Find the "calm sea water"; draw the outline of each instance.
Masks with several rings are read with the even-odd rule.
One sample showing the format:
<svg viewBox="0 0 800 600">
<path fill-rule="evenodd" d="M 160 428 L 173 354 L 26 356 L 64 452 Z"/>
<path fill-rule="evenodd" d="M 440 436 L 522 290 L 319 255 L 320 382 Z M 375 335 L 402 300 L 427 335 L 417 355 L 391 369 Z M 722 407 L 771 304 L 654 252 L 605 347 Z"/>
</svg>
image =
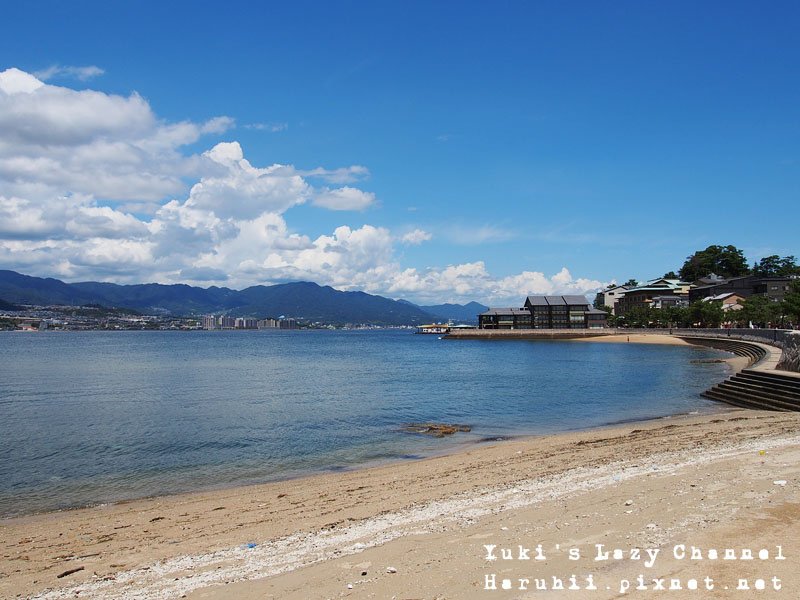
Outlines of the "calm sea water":
<svg viewBox="0 0 800 600">
<path fill-rule="evenodd" d="M 684 347 L 542 341 L 451 341 L 399 331 L 267 331 L 259 332 L 92 332 L 0 333 L 0 516 L 68 507 L 174 492 L 250 483 L 428 455 L 487 438 L 579 429 L 628 420 L 716 408 L 697 394 L 726 376 L 727 366 L 696 361 L 724 355 L 714 350 Z M 472 425 L 472 432 L 442 440 L 399 431 L 403 424 L 417 421 L 457 422 Z"/>
</svg>

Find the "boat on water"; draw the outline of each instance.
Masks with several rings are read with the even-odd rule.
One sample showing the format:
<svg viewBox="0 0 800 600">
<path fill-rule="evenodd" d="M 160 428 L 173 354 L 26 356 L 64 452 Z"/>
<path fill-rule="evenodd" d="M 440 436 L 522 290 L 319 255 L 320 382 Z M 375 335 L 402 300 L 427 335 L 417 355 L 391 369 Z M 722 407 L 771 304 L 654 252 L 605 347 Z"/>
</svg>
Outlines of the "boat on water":
<svg viewBox="0 0 800 600">
<path fill-rule="evenodd" d="M 449 332 L 449 325 L 445 324 L 425 324 L 421 325 L 418 325 L 416 329 L 416 334 L 445 334 Z"/>
<path fill-rule="evenodd" d="M 445 324 L 439 323 L 418 325 L 416 329 L 416 334 L 438 334 L 436 335 L 446 334 L 455 329 L 461 330 L 464 329 L 476 329 L 477 327 L 473 325 L 459 324 L 453 324 L 451 321 Z"/>
</svg>

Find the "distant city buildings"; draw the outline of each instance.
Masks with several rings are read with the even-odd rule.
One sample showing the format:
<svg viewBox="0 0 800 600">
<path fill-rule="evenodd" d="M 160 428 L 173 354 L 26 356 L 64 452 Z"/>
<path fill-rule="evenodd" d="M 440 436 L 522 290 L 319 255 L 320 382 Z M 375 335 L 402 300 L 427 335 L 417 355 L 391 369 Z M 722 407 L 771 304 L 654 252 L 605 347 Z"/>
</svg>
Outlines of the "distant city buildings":
<svg viewBox="0 0 800 600">
<path fill-rule="evenodd" d="M 562 296 L 528 296 L 522 308 L 491 308 L 478 316 L 480 329 L 592 329 L 606 327 L 607 312 L 593 307 L 584 296 L 572 295 Z"/>
<path fill-rule="evenodd" d="M 292 318 L 283 318 L 279 319 L 269 318 L 260 320 L 252 318 L 224 316 L 207 315 L 202 318 L 202 328 L 206 330 L 245 330 L 268 329 L 280 329 L 289 330 L 298 329 L 298 325 L 296 320 Z"/>
</svg>

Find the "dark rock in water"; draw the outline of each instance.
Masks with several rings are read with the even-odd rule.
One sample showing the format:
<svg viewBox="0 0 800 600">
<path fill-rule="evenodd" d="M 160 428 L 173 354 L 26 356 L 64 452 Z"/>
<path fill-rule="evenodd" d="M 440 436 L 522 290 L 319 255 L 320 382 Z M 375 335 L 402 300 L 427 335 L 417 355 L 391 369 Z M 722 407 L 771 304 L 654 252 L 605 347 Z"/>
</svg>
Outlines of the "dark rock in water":
<svg viewBox="0 0 800 600">
<path fill-rule="evenodd" d="M 689 362 L 695 364 L 712 364 L 721 363 L 725 362 L 725 359 L 715 358 L 708 359 L 694 359 Z"/>
<path fill-rule="evenodd" d="M 407 432 L 430 435 L 434 437 L 443 437 L 447 435 L 451 435 L 457 432 L 471 432 L 471 427 L 467 425 L 455 424 L 429 423 L 412 423 L 405 425 L 402 429 Z"/>
</svg>

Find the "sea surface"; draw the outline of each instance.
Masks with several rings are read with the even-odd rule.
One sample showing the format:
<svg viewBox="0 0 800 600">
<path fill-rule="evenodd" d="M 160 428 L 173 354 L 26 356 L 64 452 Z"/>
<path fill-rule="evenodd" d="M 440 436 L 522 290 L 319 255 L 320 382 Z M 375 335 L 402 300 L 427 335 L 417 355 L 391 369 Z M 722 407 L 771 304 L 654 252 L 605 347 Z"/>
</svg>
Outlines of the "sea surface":
<svg viewBox="0 0 800 600">
<path fill-rule="evenodd" d="M 712 349 L 675 346 L 511 340 L 443 340 L 434 335 L 415 335 L 405 330 L 380 331 L 65 332 L 0 333 L 0 517 L 156 495 L 253 483 L 431 455 L 488 439 L 584 429 L 611 423 L 716 409 L 717 405 L 698 396 L 700 392 L 726 377 L 728 366 L 707 360 L 727 355 Z M 403 424 L 428 421 L 469 424 L 473 431 L 441 439 L 403 432 Z"/>
</svg>

